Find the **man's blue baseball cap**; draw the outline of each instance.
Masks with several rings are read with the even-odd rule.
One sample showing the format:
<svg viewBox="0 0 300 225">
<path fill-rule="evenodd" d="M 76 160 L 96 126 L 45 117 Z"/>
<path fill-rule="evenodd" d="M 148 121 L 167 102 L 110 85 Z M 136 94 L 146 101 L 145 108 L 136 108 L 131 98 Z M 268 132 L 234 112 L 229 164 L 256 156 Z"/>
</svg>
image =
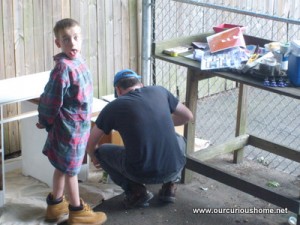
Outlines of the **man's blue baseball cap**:
<svg viewBox="0 0 300 225">
<path fill-rule="evenodd" d="M 129 69 L 125 69 L 123 70 L 122 70 L 115 74 L 114 81 L 114 87 L 115 87 L 119 80 L 123 79 L 124 78 L 135 78 L 139 79 L 142 77 L 140 76 L 135 72 Z"/>
</svg>

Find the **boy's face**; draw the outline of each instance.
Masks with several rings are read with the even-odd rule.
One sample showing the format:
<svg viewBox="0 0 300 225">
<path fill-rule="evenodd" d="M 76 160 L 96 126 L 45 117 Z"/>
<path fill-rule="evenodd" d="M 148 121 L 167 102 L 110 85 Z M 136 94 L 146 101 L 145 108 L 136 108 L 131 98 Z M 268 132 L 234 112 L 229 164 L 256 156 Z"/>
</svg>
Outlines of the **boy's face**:
<svg viewBox="0 0 300 225">
<path fill-rule="evenodd" d="M 64 30 L 59 31 L 59 35 L 58 36 L 55 40 L 57 47 L 62 49 L 62 53 L 63 51 L 68 57 L 72 59 L 77 57 L 81 50 L 82 39 L 81 38 L 81 28 L 78 26 L 72 26 L 74 27 L 69 27 L 64 29 Z"/>
</svg>

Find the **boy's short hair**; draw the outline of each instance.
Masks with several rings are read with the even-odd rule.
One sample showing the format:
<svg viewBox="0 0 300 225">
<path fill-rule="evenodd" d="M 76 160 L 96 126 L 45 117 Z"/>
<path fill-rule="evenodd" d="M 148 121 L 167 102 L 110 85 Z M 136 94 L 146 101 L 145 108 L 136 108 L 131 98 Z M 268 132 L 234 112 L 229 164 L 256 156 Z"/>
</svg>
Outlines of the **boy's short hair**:
<svg viewBox="0 0 300 225">
<path fill-rule="evenodd" d="M 81 26 L 80 25 L 76 20 L 70 18 L 67 18 L 57 21 L 53 29 L 54 34 L 57 39 L 59 37 L 59 33 L 60 31 L 65 29 L 66 28 L 77 26 Z"/>
</svg>

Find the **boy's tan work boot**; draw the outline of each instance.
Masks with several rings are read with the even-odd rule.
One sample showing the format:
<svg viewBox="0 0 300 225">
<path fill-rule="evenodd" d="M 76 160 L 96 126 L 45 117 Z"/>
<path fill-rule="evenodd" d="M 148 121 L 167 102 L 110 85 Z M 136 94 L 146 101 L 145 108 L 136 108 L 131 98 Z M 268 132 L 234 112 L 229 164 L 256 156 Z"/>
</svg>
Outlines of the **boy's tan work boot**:
<svg viewBox="0 0 300 225">
<path fill-rule="evenodd" d="M 81 200 L 81 204 L 83 207 L 83 209 L 78 211 L 74 211 L 70 210 L 69 213 L 68 225 L 100 225 L 104 223 L 107 219 L 107 217 L 105 213 L 101 212 L 94 212 L 90 207 L 88 204 L 84 203 L 82 199 Z"/>
<path fill-rule="evenodd" d="M 58 203 L 56 203 L 53 201 L 53 197 L 51 193 L 47 196 L 47 204 L 48 204 L 46 212 L 45 220 L 49 222 L 57 222 L 67 218 L 66 216 L 68 215 L 69 211 L 68 207 L 69 203 L 65 198 L 63 195 L 62 200 L 62 201 Z"/>
</svg>

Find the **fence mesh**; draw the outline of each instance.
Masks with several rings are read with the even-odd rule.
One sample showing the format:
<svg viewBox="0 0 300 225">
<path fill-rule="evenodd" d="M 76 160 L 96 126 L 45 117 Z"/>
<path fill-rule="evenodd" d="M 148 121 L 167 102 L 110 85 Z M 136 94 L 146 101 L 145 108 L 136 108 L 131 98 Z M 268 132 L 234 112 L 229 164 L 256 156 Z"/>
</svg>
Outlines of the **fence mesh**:
<svg viewBox="0 0 300 225">
<path fill-rule="evenodd" d="M 153 31 L 153 42 L 208 32 L 213 32 L 212 27 L 216 25 L 224 23 L 246 25 L 246 34 L 274 41 L 287 42 L 300 38 L 299 20 L 300 4 L 297 0 L 269 0 L 264 1 L 252 0 L 247 1 L 231 0 L 226 0 L 192 1 L 155 0 L 152 5 Z M 259 89 L 249 87 L 247 108 L 247 132 L 279 144 L 300 150 L 300 105 L 298 100 L 272 93 Z M 196 122 L 196 137 L 210 141 L 211 145 L 216 145 L 234 137 L 235 133 L 238 94 L 237 83 L 220 78 L 211 78 L 199 83 Z M 185 101 L 186 75 L 186 69 L 157 59 L 152 59 L 153 84 L 163 86 L 179 97 L 181 101 Z M 300 177 L 300 167 L 299 163 L 248 145 L 245 149 L 245 157 L 267 166 Z"/>
</svg>

